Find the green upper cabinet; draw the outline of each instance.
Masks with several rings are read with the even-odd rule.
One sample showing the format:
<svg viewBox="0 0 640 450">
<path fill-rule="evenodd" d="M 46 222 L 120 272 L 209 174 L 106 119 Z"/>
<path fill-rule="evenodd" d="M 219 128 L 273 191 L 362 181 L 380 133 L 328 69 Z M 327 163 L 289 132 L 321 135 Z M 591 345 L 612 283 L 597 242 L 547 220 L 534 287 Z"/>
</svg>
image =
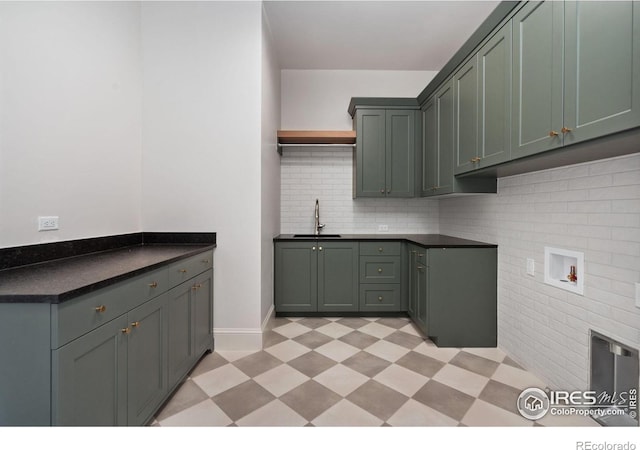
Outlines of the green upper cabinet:
<svg viewBox="0 0 640 450">
<path fill-rule="evenodd" d="M 454 95 L 455 139 L 454 143 L 455 173 L 465 172 L 474 168 L 477 161 L 478 137 L 478 67 L 476 55 L 463 65 L 453 77 Z"/>
<path fill-rule="evenodd" d="M 564 145 L 578 142 L 640 126 L 640 1 L 583 1 L 564 3 L 565 49 L 564 71 L 565 75 L 564 112 Z"/>
<path fill-rule="evenodd" d="M 528 3 L 513 17 L 513 33 L 512 158 L 522 157 L 640 126 L 640 53 L 638 47 L 640 40 L 640 5 L 636 2 L 558 2 L 549 1 Z"/>
<path fill-rule="evenodd" d="M 562 122 L 563 69 L 562 65 L 563 43 L 563 2 L 529 2 L 513 17 L 513 60 L 512 129 L 512 158 L 522 157 L 559 147 L 562 143 L 562 138 L 559 134 Z"/>
<path fill-rule="evenodd" d="M 354 176 L 354 197 L 415 197 L 416 149 L 419 140 L 420 124 L 417 120 L 417 109 L 406 109 L 385 107 L 379 109 L 366 107 L 362 108 L 355 104 L 354 127 L 356 131 L 356 160 Z"/>
<path fill-rule="evenodd" d="M 461 111 L 460 107 L 456 108 L 456 99 L 474 90 L 474 74 L 476 70 L 475 65 L 468 64 L 458 73 L 459 77 L 451 78 L 436 91 L 433 97 L 422 106 L 423 121 L 422 160 L 422 173 L 421 196 L 430 196 L 461 193 L 495 193 L 497 184 L 495 178 L 468 178 L 454 177 L 454 171 L 456 148 L 467 146 L 473 146 L 476 139 L 477 114 Z M 460 123 L 470 125 L 471 133 L 458 132 Z M 462 93 L 456 97 L 456 83 Z"/>
<path fill-rule="evenodd" d="M 505 161 L 510 157 L 511 141 L 511 91 L 512 57 L 512 26 L 510 22 L 505 25 L 488 41 L 482 46 L 477 55 L 478 75 L 478 139 L 475 168 L 481 168 L 491 166 Z M 457 173 L 461 173 L 458 167 Z"/>
<path fill-rule="evenodd" d="M 436 103 L 432 97 L 423 107 L 422 112 L 422 127 L 423 131 L 422 148 L 421 196 L 429 196 L 434 194 L 434 187 L 438 185 L 438 161 L 437 136 Z"/>
</svg>

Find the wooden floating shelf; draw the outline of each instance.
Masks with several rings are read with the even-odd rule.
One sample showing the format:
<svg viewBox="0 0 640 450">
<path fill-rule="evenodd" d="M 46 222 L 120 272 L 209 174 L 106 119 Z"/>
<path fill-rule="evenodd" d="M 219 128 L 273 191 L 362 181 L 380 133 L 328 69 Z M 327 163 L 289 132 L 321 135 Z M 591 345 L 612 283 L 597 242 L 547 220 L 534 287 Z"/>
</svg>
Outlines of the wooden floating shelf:
<svg viewBox="0 0 640 450">
<path fill-rule="evenodd" d="M 336 131 L 316 130 L 278 130 L 277 134 L 278 144 L 326 144 L 333 145 L 338 144 L 348 145 L 355 144 L 356 140 L 356 132 L 352 130 L 340 130 Z"/>
</svg>

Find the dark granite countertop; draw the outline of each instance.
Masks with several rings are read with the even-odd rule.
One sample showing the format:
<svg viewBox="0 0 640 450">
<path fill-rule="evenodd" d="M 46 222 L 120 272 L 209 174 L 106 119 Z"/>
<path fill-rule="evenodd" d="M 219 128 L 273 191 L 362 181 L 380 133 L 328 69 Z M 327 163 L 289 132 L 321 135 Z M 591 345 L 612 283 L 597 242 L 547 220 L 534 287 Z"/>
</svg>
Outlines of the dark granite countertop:
<svg viewBox="0 0 640 450">
<path fill-rule="evenodd" d="M 151 243 L 147 242 L 106 250 L 46 261 L 0 270 L 0 303 L 59 303 L 113 284 L 158 268 L 166 264 L 186 258 L 216 247 L 214 233 L 213 239 L 208 242 L 199 241 L 166 243 L 156 242 Z"/>
<path fill-rule="evenodd" d="M 340 237 L 324 237 L 320 234 L 320 239 L 324 241 L 356 240 L 363 241 L 405 241 L 427 248 L 497 248 L 496 244 L 487 243 L 438 234 L 341 234 Z M 283 234 L 275 237 L 273 241 L 293 241 L 314 240 L 314 237 L 296 237 L 292 234 Z"/>
</svg>

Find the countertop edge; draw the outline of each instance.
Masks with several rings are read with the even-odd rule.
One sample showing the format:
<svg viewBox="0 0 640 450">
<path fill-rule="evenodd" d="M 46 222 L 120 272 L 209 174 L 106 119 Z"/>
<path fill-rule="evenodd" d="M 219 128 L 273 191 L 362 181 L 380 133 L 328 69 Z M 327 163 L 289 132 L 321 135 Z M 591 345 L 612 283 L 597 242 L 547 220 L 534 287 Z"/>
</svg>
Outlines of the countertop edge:
<svg viewBox="0 0 640 450">
<path fill-rule="evenodd" d="M 57 294 L 0 294 L 0 303 L 25 303 L 58 304 L 107 287 L 157 269 L 163 266 L 171 264 L 207 251 L 214 250 L 218 244 L 173 244 L 182 246 L 186 249 L 191 246 L 195 247 L 179 255 L 162 260 L 152 264 L 146 265 L 118 275 L 91 283 L 85 285 L 81 287 Z M 141 244 L 113 250 L 122 250 L 128 248 L 155 247 L 172 244 Z M 63 259 L 86 258 L 101 252 L 96 252 Z M 39 264 L 55 264 L 58 260 L 45 262 Z M 29 266 L 23 266 L 24 269 Z"/>
<path fill-rule="evenodd" d="M 488 243 L 461 238 L 447 235 L 437 234 L 413 235 L 391 235 L 387 236 L 381 235 L 353 235 L 345 234 L 338 238 L 324 237 L 319 238 L 303 237 L 294 237 L 290 234 L 281 234 L 273 238 L 273 242 L 302 242 L 306 241 L 311 242 L 319 240 L 326 242 L 351 241 L 401 241 L 417 245 L 423 248 L 498 248 L 497 244 Z M 439 238 L 459 240 L 465 242 L 455 243 L 439 243 L 429 244 L 416 240 L 414 236 L 429 236 L 432 238 Z"/>
</svg>

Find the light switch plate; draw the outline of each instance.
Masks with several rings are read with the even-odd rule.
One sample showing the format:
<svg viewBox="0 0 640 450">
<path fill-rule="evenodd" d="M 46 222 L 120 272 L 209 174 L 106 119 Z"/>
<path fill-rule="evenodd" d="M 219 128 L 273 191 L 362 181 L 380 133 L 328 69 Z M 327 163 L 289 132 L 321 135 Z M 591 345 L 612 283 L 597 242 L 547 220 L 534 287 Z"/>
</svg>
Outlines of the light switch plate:
<svg viewBox="0 0 640 450">
<path fill-rule="evenodd" d="M 535 263 L 534 259 L 530 258 L 527 258 L 526 261 L 526 273 L 531 276 L 535 276 Z"/>
</svg>

